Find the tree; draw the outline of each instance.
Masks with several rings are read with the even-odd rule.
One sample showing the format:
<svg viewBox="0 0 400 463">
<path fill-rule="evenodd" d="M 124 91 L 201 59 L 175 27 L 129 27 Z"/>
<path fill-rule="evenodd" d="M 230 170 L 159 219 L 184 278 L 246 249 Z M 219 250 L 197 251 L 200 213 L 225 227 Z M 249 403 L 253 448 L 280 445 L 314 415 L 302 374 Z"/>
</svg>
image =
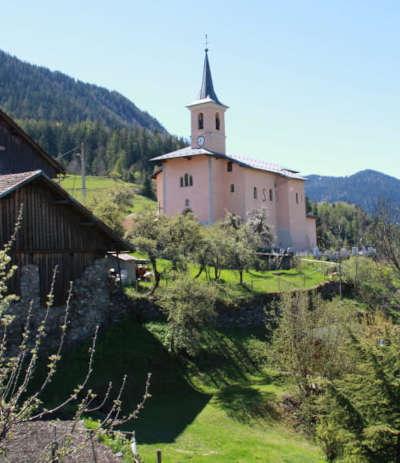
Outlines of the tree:
<svg viewBox="0 0 400 463">
<path fill-rule="evenodd" d="M 400 463 L 400 385 L 398 377 L 400 366 L 399 356 L 400 346 L 400 327 L 378 313 L 367 317 L 358 333 L 351 332 L 348 354 L 353 360 L 353 369 L 341 378 L 328 382 L 327 392 L 323 397 L 321 406 L 324 412 L 317 426 L 317 436 L 322 444 L 329 461 L 340 460 L 346 462 L 375 463 L 381 462 Z"/>
<path fill-rule="evenodd" d="M 247 225 L 248 225 L 250 232 L 254 233 L 258 237 L 260 242 L 260 246 L 264 249 L 270 248 L 272 244 L 273 240 L 273 235 L 270 228 L 268 224 L 268 218 L 265 209 L 254 209 L 248 213 Z"/>
<path fill-rule="evenodd" d="M 127 377 L 123 378 L 114 398 L 111 393 L 112 387 L 111 381 L 103 397 L 98 396 L 88 385 L 94 371 L 94 359 L 98 329 L 95 330 L 89 350 L 86 375 L 68 396 L 48 410 L 43 405 L 43 398 L 57 371 L 62 354 L 65 339 L 68 334 L 69 313 L 72 290 L 71 286 L 63 317 L 59 323 L 60 338 L 55 352 L 47 357 L 46 371 L 43 377 L 39 374 L 39 358 L 46 358 L 43 351 L 43 342 L 46 337 L 47 323 L 53 300 L 53 291 L 56 275 L 54 275 L 51 287 L 43 313 L 43 317 L 37 328 L 31 328 L 31 317 L 32 305 L 27 303 L 25 319 L 14 314 L 13 304 L 17 299 L 15 295 L 9 294 L 8 285 L 16 270 L 11 261 L 9 254 L 15 241 L 22 218 L 20 214 L 14 235 L 4 249 L 0 250 L 0 454 L 5 457 L 11 440 L 20 438 L 24 433 L 14 433 L 17 429 L 31 422 L 48 418 L 67 409 L 74 408 L 72 415 L 73 426 L 68 426 L 57 437 L 54 461 L 60 457 L 68 455 L 74 449 L 69 445 L 77 428 L 77 424 L 83 417 L 107 406 L 105 418 L 99 422 L 98 427 L 91 433 L 98 437 L 132 420 L 137 418 L 149 396 L 150 374 L 148 376 L 143 397 L 135 409 L 127 413 L 123 411 L 121 397 L 126 385 Z M 12 343 L 8 335 L 13 324 L 21 325 L 22 331 L 19 343 Z M 43 448 L 43 461 L 48 461 L 51 448 Z M 30 439 L 29 435 L 24 435 L 23 439 Z M 89 444 L 89 436 L 86 444 Z"/>
<path fill-rule="evenodd" d="M 200 267 L 197 277 L 205 270 L 208 278 L 210 280 L 209 268 L 213 269 L 213 280 L 219 280 L 221 276 L 221 271 L 227 264 L 227 247 L 228 247 L 226 235 L 221 228 L 220 224 L 216 224 L 203 229 L 203 239 L 196 248 L 197 252 L 196 256 L 196 260 Z"/>
<path fill-rule="evenodd" d="M 240 284 L 243 285 L 243 272 L 254 264 L 256 260 L 256 252 L 260 245 L 261 241 L 260 236 L 255 233 L 254 232 L 249 223 L 245 223 L 235 214 L 228 213 L 224 221 L 221 225 L 221 232 L 224 232 L 225 236 L 225 243 L 226 260 L 229 267 L 238 271 Z"/>
<path fill-rule="evenodd" d="M 369 307 L 367 308 L 373 312 L 380 310 L 394 319 L 400 320 L 399 302 L 400 294 L 400 282 L 397 272 L 391 264 L 386 261 L 372 259 L 367 257 L 360 256 L 356 256 L 344 261 L 342 268 L 342 273 L 345 280 L 353 286 L 356 297 Z"/>
<path fill-rule="evenodd" d="M 151 199 L 155 199 L 155 196 L 152 182 L 151 175 L 147 173 L 144 177 L 143 186 L 142 184 L 141 194 L 146 197 Z"/>
<path fill-rule="evenodd" d="M 359 246 L 362 240 L 366 240 L 371 220 L 367 214 L 358 207 L 354 205 L 341 202 L 331 204 L 331 203 L 322 202 L 312 204 L 311 211 L 317 218 L 316 224 L 317 230 L 317 238 L 318 246 L 322 249 L 339 249 L 345 246 Z"/>
<path fill-rule="evenodd" d="M 282 371 L 286 372 L 295 382 L 302 397 L 307 397 L 315 392 L 315 384 L 325 378 L 334 378 L 346 369 L 346 361 L 342 356 L 342 350 L 347 334 L 345 329 L 353 319 L 354 315 L 347 305 L 338 300 L 326 303 L 315 297 L 310 300 L 309 295 L 305 292 L 297 292 L 295 293 L 284 293 L 281 297 L 281 316 L 278 327 L 275 331 L 273 337 L 273 344 L 274 357 Z"/>
<path fill-rule="evenodd" d="M 161 274 L 158 268 L 158 259 L 164 257 L 167 238 L 167 224 L 168 220 L 165 216 L 156 214 L 152 211 L 144 211 L 136 217 L 133 229 L 129 237 L 138 250 L 143 253 L 148 257 L 151 264 L 154 276 L 154 284 L 149 294 L 153 294 L 158 287 L 160 282 Z"/>
<path fill-rule="evenodd" d="M 94 215 L 100 219 L 118 234 L 121 236 L 124 234 L 124 231 L 122 223 L 125 216 L 125 212 L 132 201 L 134 193 L 132 189 L 120 186 L 115 188 L 112 190 L 108 190 L 104 192 L 96 192 L 96 194 L 90 195 L 85 202 L 85 206 L 92 211 Z"/>
<path fill-rule="evenodd" d="M 165 244 L 164 257 L 170 260 L 174 271 L 186 271 L 189 262 L 195 260 L 199 248 L 202 248 L 203 236 L 203 228 L 191 212 L 178 215 L 165 220 L 166 229 L 165 234 Z"/>
<path fill-rule="evenodd" d="M 394 222 L 393 217 L 399 216 L 398 208 L 386 202 L 381 202 L 378 206 L 373 221 L 371 229 L 371 234 L 379 256 L 387 261 L 400 275 L 400 228 L 398 223 Z"/>
<path fill-rule="evenodd" d="M 215 317 L 215 312 L 216 292 L 214 286 L 191 278 L 187 275 L 179 275 L 168 287 L 168 291 L 161 292 L 159 303 L 167 315 L 168 327 L 169 349 L 173 352 L 178 353 L 183 351 L 191 355 L 195 354 L 200 346 L 202 331 L 212 322 Z"/>
</svg>

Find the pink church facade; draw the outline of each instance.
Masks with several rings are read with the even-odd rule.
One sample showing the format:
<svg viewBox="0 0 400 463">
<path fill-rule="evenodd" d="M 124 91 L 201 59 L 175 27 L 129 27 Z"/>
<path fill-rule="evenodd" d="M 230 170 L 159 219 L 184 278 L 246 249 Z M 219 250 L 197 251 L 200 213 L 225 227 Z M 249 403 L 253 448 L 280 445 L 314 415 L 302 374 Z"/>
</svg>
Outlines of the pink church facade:
<svg viewBox="0 0 400 463">
<path fill-rule="evenodd" d="M 304 179 L 298 172 L 283 168 L 277 165 L 240 156 L 227 154 L 225 146 L 225 112 L 228 108 L 220 102 L 214 91 L 208 57 L 206 49 L 202 86 L 199 99 L 187 107 L 191 113 L 191 146 L 152 159 L 160 165 L 155 175 L 157 187 L 157 196 L 160 213 L 173 216 L 190 209 L 201 223 L 211 224 L 223 219 L 228 211 L 236 214 L 246 220 L 249 212 L 256 209 L 264 210 L 274 237 L 274 246 L 282 248 L 290 247 L 300 250 L 313 249 L 316 245 L 316 233 L 315 218 L 306 215 L 306 202 L 304 190 Z"/>
</svg>

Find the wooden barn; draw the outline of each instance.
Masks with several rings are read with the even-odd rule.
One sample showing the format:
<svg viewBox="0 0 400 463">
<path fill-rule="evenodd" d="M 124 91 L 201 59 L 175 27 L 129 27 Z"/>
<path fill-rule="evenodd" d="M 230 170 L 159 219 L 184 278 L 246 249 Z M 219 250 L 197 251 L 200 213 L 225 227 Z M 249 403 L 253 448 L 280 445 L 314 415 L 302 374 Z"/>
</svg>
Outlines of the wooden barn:
<svg viewBox="0 0 400 463">
<path fill-rule="evenodd" d="M 8 241 L 13 233 L 19 212 L 22 207 L 22 222 L 11 254 L 19 269 L 10 289 L 19 293 L 19 272 L 24 265 L 31 264 L 38 266 L 40 278 L 40 292 L 42 299 L 48 294 L 54 270 L 57 266 L 57 276 L 55 290 L 56 304 L 64 302 L 69 282 L 81 276 L 85 268 L 98 258 L 105 257 L 107 253 L 131 250 L 131 246 L 119 238 L 112 230 L 72 197 L 58 184 L 48 177 L 63 172 L 62 168 L 47 155 L 19 129 L 12 128 L 12 135 L 5 136 L 5 128 L 11 127 L 8 122 L 0 128 L 1 137 L 0 142 L 6 148 L 0 151 L 0 248 Z M 41 165 L 39 169 L 15 172 L 19 170 L 19 155 L 22 159 L 21 163 L 26 167 Z M 6 172 L 10 168 L 11 172 Z"/>
<path fill-rule="evenodd" d="M 0 175 L 38 170 L 42 170 L 49 178 L 53 178 L 60 174 L 65 174 L 65 170 L 54 158 L 49 155 L 35 142 L 6 114 L 0 110 Z"/>
</svg>

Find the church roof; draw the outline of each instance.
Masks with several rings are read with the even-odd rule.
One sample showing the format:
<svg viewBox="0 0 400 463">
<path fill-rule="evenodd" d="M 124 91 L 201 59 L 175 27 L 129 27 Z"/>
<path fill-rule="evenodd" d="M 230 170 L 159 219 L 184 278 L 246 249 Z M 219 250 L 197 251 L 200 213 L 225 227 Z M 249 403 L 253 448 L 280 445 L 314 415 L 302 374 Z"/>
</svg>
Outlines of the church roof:
<svg viewBox="0 0 400 463">
<path fill-rule="evenodd" d="M 223 105 L 219 100 L 214 90 L 211 72 L 208 56 L 208 50 L 206 47 L 205 51 L 205 55 L 203 71 L 202 83 L 199 98 L 200 101 L 208 99 L 218 104 Z"/>
<path fill-rule="evenodd" d="M 282 167 L 277 164 L 253 159 L 238 155 L 226 155 L 218 153 L 202 148 L 193 148 L 189 146 L 151 159 L 154 162 L 160 162 L 172 159 L 186 157 L 192 157 L 202 155 L 207 155 L 238 163 L 241 166 L 274 173 L 289 178 L 304 180 L 304 178 L 296 171 Z"/>
</svg>

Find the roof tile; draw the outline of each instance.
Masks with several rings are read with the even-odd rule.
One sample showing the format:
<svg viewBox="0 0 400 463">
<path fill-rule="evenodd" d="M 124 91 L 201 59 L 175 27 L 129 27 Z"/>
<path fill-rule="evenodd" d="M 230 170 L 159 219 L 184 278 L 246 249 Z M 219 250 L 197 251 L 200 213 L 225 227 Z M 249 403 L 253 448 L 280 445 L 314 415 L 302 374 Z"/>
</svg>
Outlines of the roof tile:
<svg viewBox="0 0 400 463">
<path fill-rule="evenodd" d="M 41 170 L 32 171 L 12 174 L 0 175 L 0 197 L 6 194 L 20 185 L 33 178 L 33 177 L 41 175 Z"/>
</svg>

